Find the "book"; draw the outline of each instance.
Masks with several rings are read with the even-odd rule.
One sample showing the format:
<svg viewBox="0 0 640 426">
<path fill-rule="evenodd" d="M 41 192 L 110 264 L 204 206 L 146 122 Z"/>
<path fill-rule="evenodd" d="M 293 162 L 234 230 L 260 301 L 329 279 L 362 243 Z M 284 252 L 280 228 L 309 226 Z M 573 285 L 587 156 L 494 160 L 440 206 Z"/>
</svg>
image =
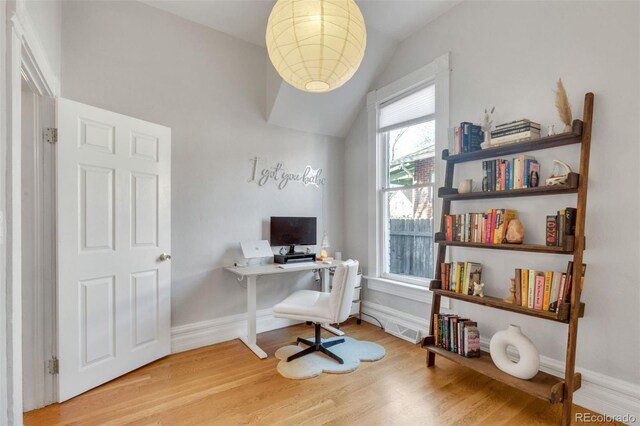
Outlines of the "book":
<svg viewBox="0 0 640 426">
<path fill-rule="evenodd" d="M 450 287 L 451 291 L 458 292 L 458 283 L 460 271 L 460 264 L 461 263 L 457 262 L 455 264 L 455 268 L 452 273 L 451 281 L 451 285 Z"/>
<path fill-rule="evenodd" d="M 577 210 L 576 208 L 564 208 L 565 216 L 565 235 L 575 235 L 576 218 Z"/>
<path fill-rule="evenodd" d="M 507 127 L 495 130 L 491 132 L 492 139 L 499 137 L 518 133 L 530 131 L 535 131 L 540 132 L 540 126 L 535 124 L 528 123 L 512 127 Z"/>
<path fill-rule="evenodd" d="M 545 241 L 547 246 L 558 246 L 557 223 L 557 216 L 546 216 L 546 234 Z"/>
<path fill-rule="evenodd" d="M 522 270 L 518 268 L 516 269 L 515 270 L 515 280 L 514 278 L 515 284 L 515 300 L 514 304 L 522 306 L 522 295 L 521 280 L 521 276 Z"/>
<path fill-rule="evenodd" d="M 528 284 L 529 270 L 527 269 L 522 269 L 521 272 L 521 306 L 526 307 L 528 307 Z"/>
<path fill-rule="evenodd" d="M 450 289 L 450 281 L 451 269 L 451 265 L 452 264 L 448 263 L 446 265 L 446 282 L 444 283 L 446 291 Z"/>
<path fill-rule="evenodd" d="M 458 330 L 457 330 L 459 338 L 460 343 L 458 349 L 458 354 L 465 356 L 464 355 L 466 349 L 465 347 L 464 336 L 464 328 L 470 326 L 477 326 L 477 322 L 472 321 L 469 319 L 461 319 L 458 323 Z"/>
<path fill-rule="evenodd" d="M 543 308 L 544 291 L 545 281 L 545 276 L 544 272 L 535 272 L 534 301 L 533 309 L 537 310 L 542 310 Z"/>
<path fill-rule="evenodd" d="M 454 352 L 458 352 L 458 322 L 460 318 L 456 316 L 452 318 L 451 323 L 451 350 Z"/>
<path fill-rule="evenodd" d="M 464 270 L 465 262 L 458 262 L 459 267 L 456 285 L 456 289 L 458 293 L 462 293 L 463 291 L 464 275 Z"/>
<path fill-rule="evenodd" d="M 461 153 L 469 152 L 469 146 L 470 130 L 469 126 L 473 123 L 467 122 L 461 122 L 460 125 L 462 132 L 462 148 Z"/>
<path fill-rule="evenodd" d="M 450 315 L 448 321 L 447 327 L 447 331 L 448 349 L 451 351 L 455 351 L 455 344 L 456 346 L 455 337 L 455 321 L 457 321 L 458 316 L 456 315 Z"/>
<path fill-rule="evenodd" d="M 570 303 L 570 291 L 572 279 L 573 271 L 573 261 L 569 261 L 568 263 L 565 282 L 561 293 L 559 293 L 558 302 L 559 304 L 566 303 Z"/>
<path fill-rule="evenodd" d="M 488 192 L 489 183 L 488 178 L 488 166 L 487 161 L 483 161 L 482 164 L 482 191 L 484 192 Z"/>
<path fill-rule="evenodd" d="M 462 289 L 461 293 L 464 294 L 468 294 L 468 272 L 469 262 L 464 262 L 463 270 L 462 275 L 462 286 L 461 284 Z"/>
<path fill-rule="evenodd" d="M 528 187 L 538 187 L 540 182 L 540 164 L 536 161 L 535 160 L 529 165 L 528 174 Z"/>
<path fill-rule="evenodd" d="M 543 296 L 542 311 L 549 311 L 551 293 L 551 289 L 553 276 L 553 271 L 544 271 L 544 289 Z"/>
<path fill-rule="evenodd" d="M 529 270 L 528 287 L 527 307 L 530 309 L 534 309 L 535 303 L 535 289 L 536 281 L 535 277 L 536 271 L 534 270 Z"/>
<path fill-rule="evenodd" d="M 535 179 L 535 186 L 538 186 L 539 180 L 539 166 L 538 162 L 534 159 L 524 159 L 522 184 L 524 188 L 535 187 L 531 181 L 532 175 L 534 171 L 536 172 Z"/>
<path fill-rule="evenodd" d="M 451 241 L 453 240 L 453 217 L 450 215 L 446 215 L 445 219 L 446 225 L 446 240 Z"/>
<path fill-rule="evenodd" d="M 449 267 L 450 270 L 449 275 L 449 290 L 452 291 L 456 291 L 455 284 L 455 266 L 452 264 L 450 264 Z"/>
<path fill-rule="evenodd" d="M 500 128 L 510 127 L 531 123 L 535 125 L 540 126 L 538 123 L 533 122 L 528 119 L 525 118 L 517 120 L 497 125 L 496 124 L 496 129 L 502 129 Z"/>
<path fill-rule="evenodd" d="M 564 290 L 564 295 L 563 299 L 562 299 L 564 303 L 571 303 L 571 296 L 572 288 L 579 279 L 579 285 L 582 290 L 584 283 L 584 278 L 586 271 L 586 264 L 582 264 L 581 273 L 579 278 L 576 278 L 573 273 L 567 273 L 567 281 Z M 572 272 L 572 266 L 571 269 Z"/>
<path fill-rule="evenodd" d="M 507 185 L 506 184 L 507 179 L 506 170 L 507 165 L 508 161 L 506 160 L 500 160 L 500 165 L 499 163 L 500 170 L 500 174 L 501 178 L 500 183 L 498 190 L 505 190 Z"/>
<path fill-rule="evenodd" d="M 558 246 L 563 247 L 565 242 L 565 234 L 566 236 L 565 229 L 565 225 L 566 221 L 565 210 L 563 209 L 558 211 L 557 216 L 558 230 L 557 235 L 558 233 Z"/>
<path fill-rule="evenodd" d="M 524 163 L 527 160 L 535 160 L 535 157 L 526 155 L 521 155 L 514 159 L 514 189 L 520 189 L 524 187 L 523 182 L 525 174 Z"/>
<path fill-rule="evenodd" d="M 502 144 L 503 143 L 516 142 L 524 140 L 528 140 L 533 138 L 537 138 L 541 137 L 540 132 L 533 129 L 529 131 L 525 131 L 517 133 L 499 137 L 491 139 L 491 144 L 494 145 Z"/>
<path fill-rule="evenodd" d="M 463 331 L 464 340 L 463 344 L 465 348 L 464 355 L 466 357 L 480 357 L 480 336 L 479 331 L 477 326 L 470 325 L 463 328 L 465 329 Z"/>
<path fill-rule="evenodd" d="M 494 243 L 494 241 L 496 234 L 496 225 L 499 219 L 499 210 L 497 209 L 492 209 L 491 225 L 489 239 L 489 243 Z"/>
<path fill-rule="evenodd" d="M 551 291 L 550 289 L 549 312 L 557 312 L 558 300 L 558 291 L 561 281 L 563 273 L 556 271 L 553 272 Z"/>
<path fill-rule="evenodd" d="M 484 134 L 481 127 L 472 123 L 468 122 L 461 122 L 460 126 L 462 134 L 462 153 L 477 151 L 481 149 L 480 145 L 484 140 Z"/>
<path fill-rule="evenodd" d="M 556 303 L 556 308 L 557 308 L 555 312 L 557 312 L 557 310 L 562 303 L 564 303 L 562 300 L 562 296 L 564 293 L 564 289 L 566 285 L 566 273 L 562 273 L 561 279 L 560 281 L 560 285 L 558 289 L 558 293 Z"/>
<path fill-rule="evenodd" d="M 449 155 L 453 155 L 457 154 L 456 149 L 456 139 L 457 128 L 449 128 L 448 131 L 448 142 L 447 146 L 448 152 Z"/>
<path fill-rule="evenodd" d="M 481 283 L 482 265 L 478 263 L 472 262 L 467 262 L 468 267 L 467 268 L 467 290 L 466 294 L 473 295 L 473 282 Z"/>
<path fill-rule="evenodd" d="M 470 126 L 469 147 L 469 152 L 472 152 L 482 150 L 481 145 L 484 141 L 484 133 L 481 126 L 473 124 Z"/>
</svg>

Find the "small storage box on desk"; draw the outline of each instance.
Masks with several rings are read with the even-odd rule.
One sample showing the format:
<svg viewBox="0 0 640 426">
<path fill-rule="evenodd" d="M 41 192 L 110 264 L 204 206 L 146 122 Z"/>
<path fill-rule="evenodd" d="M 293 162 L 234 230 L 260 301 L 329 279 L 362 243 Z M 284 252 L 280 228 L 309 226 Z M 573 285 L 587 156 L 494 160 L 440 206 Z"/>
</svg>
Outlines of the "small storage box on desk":
<svg viewBox="0 0 640 426">
<path fill-rule="evenodd" d="M 583 252 L 585 248 L 585 220 L 594 98 L 593 93 L 587 93 L 584 98 L 583 120 L 574 120 L 569 132 L 542 137 L 521 142 L 452 155 L 445 149 L 441 155 L 446 164 L 444 187 L 439 189 L 438 195 L 442 200 L 440 232 L 435 235 L 435 242 L 438 246 L 435 277 L 441 277 L 442 266 L 445 262 L 447 248 L 451 246 L 561 255 L 572 255 L 572 276 L 583 277 Z M 558 306 L 555 312 L 522 306 L 493 297 L 479 297 L 444 289 L 441 281 L 436 279 L 430 285 L 433 295 L 429 335 L 423 341 L 423 347 L 428 351 L 427 366 L 434 367 L 436 355 L 470 368 L 480 373 L 550 402 L 563 404 L 561 421 L 563 425 L 570 425 L 573 394 L 581 385 L 581 375 L 575 372 L 578 321 L 584 314 L 584 305 L 580 300 L 584 282 L 579 280 L 571 287 L 569 295 Z M 565 376 L 561 378 L 539 371 L 531 380 L 523 380 L 512 376 L 498 369 L 493 363 L 488 353 L 482 352 L 480 358 L 468 358 L 436 346 L 434 339 L 434 317 L 440 313 L 440 304 L 442 296 L 460 301 L 567 324 L 567 342 Z M 451 214 L 451 202 L 463 202 L 468 200 L 551 195 L 577 193 L 575 232 L 574 237 L 561 246 L 528 244 L 487 243 L 469 242 L 455 238 L 446 239 L 446 217 Z M 580 144 L 580 165 L 577 173 L 569 173 L 565 183 L 559 185 L 505 188 L 496 191 L 459 193 L 453 186 L 455 164 L 560 147 L 572 144 Z"/>
</svg>

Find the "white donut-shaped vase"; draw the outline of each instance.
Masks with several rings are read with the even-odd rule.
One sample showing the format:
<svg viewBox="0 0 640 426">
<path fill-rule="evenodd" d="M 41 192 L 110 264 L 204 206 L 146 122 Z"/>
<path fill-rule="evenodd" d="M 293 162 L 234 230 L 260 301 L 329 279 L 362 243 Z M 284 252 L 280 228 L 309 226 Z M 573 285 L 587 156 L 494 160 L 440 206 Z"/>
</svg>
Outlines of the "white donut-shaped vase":
<svg viewBox="0 0 640 426">
<path fill-rule="evenodd" d="M 539 369 L 539 354 L 536 348 L 529 338 L 522 333 L 519 326 L 514 325 L 510 325 L 508 329 L 495 333 L 490 342 L 490 355 L 496 367 L 508 374 L 518 378 L 527 380 L 533 378 L 537 373 Z M 507 346 L 514 346 L 519 354 L 519 361 L 515 362 L 510 359 L 507 354 Z"/>
</svg>

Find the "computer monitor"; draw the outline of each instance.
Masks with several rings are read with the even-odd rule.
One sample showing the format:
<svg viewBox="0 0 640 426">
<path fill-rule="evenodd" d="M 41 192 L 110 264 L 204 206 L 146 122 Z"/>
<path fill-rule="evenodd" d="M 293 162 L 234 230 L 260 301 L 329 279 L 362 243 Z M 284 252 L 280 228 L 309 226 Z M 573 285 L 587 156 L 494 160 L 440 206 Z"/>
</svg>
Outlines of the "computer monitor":
<svg viewBox="0 0 640 426">
<path fill-rule="evenodd" d="M 271 246 L 290 246 L 288 254 L 295 254 L 295 245 L 313 245 L 317 244 L 317 218 L 313 217 L 271 217 L 270 234 L 270 240 Z"/>
</svg>

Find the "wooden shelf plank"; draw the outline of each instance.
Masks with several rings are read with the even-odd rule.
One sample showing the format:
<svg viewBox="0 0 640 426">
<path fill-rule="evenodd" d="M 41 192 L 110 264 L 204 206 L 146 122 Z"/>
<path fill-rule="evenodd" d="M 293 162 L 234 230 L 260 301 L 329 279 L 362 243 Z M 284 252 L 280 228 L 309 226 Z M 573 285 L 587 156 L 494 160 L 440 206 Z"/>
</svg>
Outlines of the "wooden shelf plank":
<svg viewBox="0 0 640 426">
<path fill-rule="evenodd" d="M 443 199 L 455 201 L 460 200 L 491 199 L 547 195 L 578 193 L 579 175 L 575 173 L 570 173 L 567 184 L 562 185 L 546 186 L 499 191 L 483 192 L 473 192 L 460 194 L 455 188 L 440 187 L 438 191 L 438 196 Z"/>
<path fill-rule="evenodd" d="M 533 378 L 529 380 L 523 380 L 510 375 L 498 369 L 494 364 L 488 352 L 481 351 L 481 357 L 475 358 L 467 358 L 433 345 L 434 344 L 428 344 L 423 346 L 429 351 L 461 365 L 472 369 L 493 379 L 523 391 L 529 394 L 552 403 L 560 403 L 563 399 L 564 381 L 563 379 L 541 371 Z M 574 391 L 581 387 L 581 374 L 576 372 L 574 382 Z"/>
<path fill-rule="evenodd" d="M 469 242 L 451 241 L 436 238 L 435 243 L 447 246 L 453 246 L 475 248 L 479 248 L 499 250 L 523 251 L 528 252 L 548 253 L 557 254 L 564 254 L 569 255 L 573 254 L 573 250 L 562 247 L 530 244 L 510 244 L 506 243 L 500 244 L 476 243 Z"/>
<path fill-rule="evenodd" d="M 431 288 L 431 291 L 441 296 L 476 304 L 535 317 L 564 323 L 568 323 L 570 309 L 570 305 L 566 304 L 561 305 L 558 313 L 553 312 L 529 309 L 522 306 L 506 302 L 502 299 L 489 296 L 481 297 L 468 295 L 438 288 Z M 581 312 L 583 315 L 585 305 L 581 304 Z M 440 282 L 437 281 L 439 287 Z"/>
<path fill-rule="evenodd" d="M 582 121 L 574 119 L 572 132 L 553 135 L 527 141 L 514 143 L 476 151 L 454 155 L 449 155 L 448 150 L 443 150 L 442 159 L 452 163 L 459 163 L 515 154 L 557 147 L 565 145 L 582 143 Z"/>
</svg>

